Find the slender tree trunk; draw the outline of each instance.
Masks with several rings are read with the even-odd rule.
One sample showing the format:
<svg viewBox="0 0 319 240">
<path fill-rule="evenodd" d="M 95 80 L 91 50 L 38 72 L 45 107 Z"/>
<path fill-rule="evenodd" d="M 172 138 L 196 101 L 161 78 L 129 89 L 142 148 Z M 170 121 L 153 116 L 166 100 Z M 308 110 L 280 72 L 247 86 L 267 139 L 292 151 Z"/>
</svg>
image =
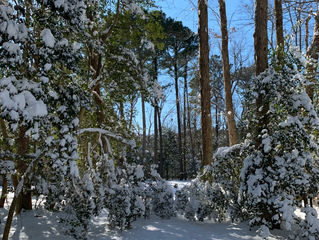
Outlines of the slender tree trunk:
<svg viewBox="0 0 319 240">
<path fill-rule="evenodd" d="M 134 116 L 134 107 L 136 103 L 136 101 L 135 97 L 131 97 L 133 98 L 130 100 L 130 112 L 129 121 L 128 128 L 131 129 L 132 129 L 133 120 Z"/>
<path fill-rule="evenodd" d="M 0 208 L 4 208 L 5 201 L 7 196 L 7 191 L 8 181 L 6 175 L 2 175 L 2 188 L 0 202 Z"/>
<path fill-rule="evenodd" d="M 268 62 L 267 55 L 268 53 L 267 48 L 268 44 L 267 35 L 267 14 L 268 0 L 255 0 L 255 27 L 254 40 L 255 54 L 256 76 L 257 76 L 266 70 L 268 66 Z M 269 118 L 267 114 L 269 109 L 269 101 L 262 97 L 268 94 L 267 89 L 263 92 L 259 92 L 256 102 L 258 120 L 258 124 L 255 142 L 256 142 L 256 149 L 263 153 L 265 148 L 262 145 L 262 140 L 261 133 L 263 129 L 268 129 Z M 270 206 L 266 203 L 260 203 L 259 206 L 262 210 L 262 215 L 261 217 L 270 223 L 274 222 L 273 216 L 275 214 L 273 206 Z M 271 228 L 280 228 L 280 226 L 274 224 Z M 268 161 L 266 164 L 268 164 L 270 168 L 272 163 Z"/>
<path fill-rule="evenodd" d="M 157 96 L 155 96 L 154 101 L 154 163 L 157 164 L 158 164 L 158 154 L 157 156 L 158 150 L 158 121 L 157 123 L 158 117 L 158 110 L 159 112 L 158 101 Z M 154 83 L 158 81 L 158 67 L 157 52 L 153 58 L 154 76 Z"/>
<path fill-rule="evenodd" d="M 195 140 L 197 143 L 197 151 L 199 158 L 200 162 L 204 161 L 202 159 L 201 140 L 200 142 L 200 140 L 201 136 L 198 130 L 197 129 L 197 117 L 195 113 L 193 124 L 194 128 L 194 136 Z"/>
<path fill-rule="evenodd" d="M 216 123 L 215 124 L 215 135 L 216 141 L 215 145 L 216 143 L 216 148 L 218 148 L 219 144 L 219 120 L 218 113 L 219 115 L 218 111 L 218 107 L 216 103 L 215 112 L 215 119 Z"/>
<path fill-rule="evenodd" d="M 229 141 L 229 145 L 232 146 L 238 143 L 238 139 L 236 127 L 236 122 L 235 122 L 233 105 L 232 100 L 232 95 L 231 88 L 232 88 L 230 72 L 229 58 L 228 47 L 228 38 L 227 21 L 225 1 L 223 0 L 218 0 L 220 8 L 221 27 L 222 39 L 222 47 L 223 69 L 224 86 L 225 92 L 225 98 L 226 112 L 228 129 Z"/>
<path fill-rule="evenodd" d="M 186 80 L 186 87 L 185 85 L 186 90 L 186 94 L 187 108 L 187 123 L 189 136 L 190 142 L 190 148 L 192 159 L 192 174 L 195 175 L 196 173 L 196 163 L 195 154 L 194 145 L 192 129 L 191 122 L 191 109 L 189 101 L 188 89 L 188 85 Z"/>
<path fill-rule="evenodd" d="M 305 46 L 306 52 L 308 51 L 309 37 L 309 22 L 311 18 L 312 17 L 308 16 L 305 22 Z"/>
<path fill-rule="evenodd" d="M 267 32 L 267 14 L 268 0 L 256 0 L 255 5 L 255 25 L 254 42 L 255 54 L 256 76 L 263 72 L 267 69 L 268 65 L 268 61 L 267 56 L 268 52 L 267 45 L 268 47 Z M 259 93 L 256 101 L 257 111 L 257 116 L 259 116 L 259 119 L 257 131 L 259 134 L 263 129 L 267 129 L 268 122 L 269 122 L 267 113 L 269 109 L 269 103 L 263 99 L 263 93 Z M 259 136 L 256 140 L 256 147 L 258 148 L 261 143 L 261 139 Z"/>
<path fill-rule="evenodd" d="M 11 203 L 7 217 L 6 223 L 3 234 L 2 239 L 3 240 L 8 240 L 10 231 L 11 225 L 13 219 L 14 211 L 16 207 L 17 199 L 18 198 L 14 197 L 12 202 Z"/>
<path fill-rule="evenodd" d="M 308 59 L 306 66 L 306 77 L 308 81 L 313 84 L 307 86 L 306 90 L 308 95 L 312 100 L 313 102 L 314 98 L 314 85 L 316 82 L 316 77 L 315 79 L 317 68 L 318 63 L 319 45 L 319 10 L 317 10 L 315 17 L 315 22 L 313 39 L 311 44 L 307 50 L 307 61 Z"/>
<path fill-rule="evenodd" d="M 281 65 L 282 63 L 282 58 L 284 47 L 284 42 L 283 27 L 283 23 L 282 4 L 282 0 L 275 0 L 275 10 L 276 28 L 276 40 L 278 59 L 278 61 Z"/>
<path fill-rule="evenodd" d="M 19 176 L 14 176 L 18 179 L 15 181 L 19 182 L 20 180 L 20 176 L 22 176 L 25 172 L 28 166 L 24 159 L 21 157 L 29 152 L 29 138 L 25 135 L 27 130 L 27 126 L 21 126 L 19 131 L 18 144 L 18 152 L 19 156 L 18 163 L 18 168 L 17 166 Z M 23 189 L 17 198 L 16 211 L 17 215 L 18 214 L 20 213 L 22 209 L 28 210 L 32 210 L 32 200 L 31 187 L 29 183 L 25 183 L 26 189 Z M 17 187 L 17 182 L 15 185 L 15 190 Z"/>
<path fill-rule="evenodd" d="M 209 76 L 209 55 L 208 32 L 208 21 L 207 4 L 207 0 L 198 0 L 199 27 L 198 31 L 199 35 L 199 62 L 200 74 L 201 108 L 202 137 L 202 164 L 203 166 L 211 164 L 213 160 L 212 130 L 211 107 L 210 79 Z"/>
<path fill-rule="evenodd" d="M 298 27 L 299 31 L 299 47 L 301 53 L 302 50 L 302 28 L 300 23 Z M 302 8 L 301 0 L 299 0 L 298 15 L 298 21 L 301 21 L 301 6 Z"/>
<path fill-rule="evenodd" d="M 122 126 L 125 127 L 126 123 L 125 115 L 124 110 L 124 104 L 121 100 L 121 102 L 119 102 L 119 107 L 120 117 L 120 121 Z"/>
<path fill-rule="evenodd" d="M 144 165 L 146 154 L 146 122 L 145 105 L 145 101 L 143 93 L 141 97 L 142 113 L 142 119 L 143 129 L 142 146 L 142 162 Z"/>
<path fill-rule="evenodd" d="M 268 47 L 267 28 L 267 10 L 268 0 L 256 0 L 255 5 L 255 24 L 254 43 L 255 53 L 256 75 L 258 75 L 266 70 L 268 66 L 268 61 L 267 56 L 268 52 L 267 45 Z"/>
<path fill-rule="evenodd" d="M 164 176 L 163 167 L 164 167 L 163 150 L 163 135 L 162 131 L 161 116 L 161 111 L 159 108 L 157 112 L 158 116 L 158 120 L 159 134 L 160 151 L 159 160 L 159 173 L 163 178 Z"/>
<path fill-rule="evenodd" d="M 175 85 L 176 103 L 177 114 L 178 132 L 178 145 L 179 155 L 180 173 L 180 179 L 184 179 L 184 167 L 182 153 L 182 145 L 181 128 L 180 109 L 179 89 L 178 82 L 178 73 L 177 62 L 175 58 L 174 65 L 174 75 Z M 177 55 L 175 52 L 175 56 Z"/>
<path fill-rule="evenodd" d="M 157 151 L 158 153 L 158 121 L 157 123 L 158 117 L 158 106 L 155 105 L 154 108 L 154 164 L 158 164 Z M 156 102 L 155 104 L 157 104 Z"/>
<path fill-rule="evenodd" d="M 2 237 L 2 240 L 8 240 L 9 235 L 15 209 L 17 209 L 17 204 L 18 198 L 21 194 L 21 192 L 23 189 L 23 188 L 28 180 L 33 171 L 37 161 L 43 157 L 43 155 L 41 155 L 36 158 L 37 159 L 32 160 L 32 162 L 25 171 L 23 175 L 19 181 L 17 185 L 21 186 L 18 188 L 20 189 L 16 189 L 13 199 L 10 206 L 6 221 Z"/>
<path fill-rule="evenodd" d="M 0 200 L 0 208 L 4 208 L 5 200 L 6 200 L 7 192 L 8 180 L 6 175 L 5 174 L 1 176 L 2 178 L 2 188 Z M 1 117 L 0 119 L 0 124 L 2 135 L 4 139 L 5 144 L 4 145 L 6 150 L 9 150 L 8 137 L 6 126 L 4 121 Z M 3 161 L 2 159 L 1 161 Z"/>
<path fill-rule="evenodd" d="M 187 179 L 187 170 L 186 153 L 187 148 L 188 150 L 187 143 L 187 127 L 186 120 L 187 116 L 186 111 L 187 111 L 186 107 L 187 83 L 187 77 L 188 65 L 186 62 L 184 69 L 184 86 L 183 103 L 183 159 L 184 167 L 185 179 Z"/>
</svg>

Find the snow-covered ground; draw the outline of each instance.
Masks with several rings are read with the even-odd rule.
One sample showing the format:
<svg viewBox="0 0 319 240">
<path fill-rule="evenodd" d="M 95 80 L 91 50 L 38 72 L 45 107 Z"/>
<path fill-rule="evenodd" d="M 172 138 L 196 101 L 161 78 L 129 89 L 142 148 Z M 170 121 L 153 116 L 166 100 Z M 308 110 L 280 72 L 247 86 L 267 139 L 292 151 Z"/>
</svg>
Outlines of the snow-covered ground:
<svg viewBox="0 0 319 240">
<path fill-rule="evenodd" d="M 179 217 L 168 219 L 163 219 L 153 216 L 149 219 L 139 219 L 132 224 L 132 229 L 124 231 L 112 231 L 108 229 L 104 216 L 94 218 L 90 227 L 88 239 L 97 240 L 105 240 L 109 239 L 116 240 L 148 240 L 152 239 L 159 240 L 177 240 L 182 239 L 197 240 L 239 240 L 250 239 L 254 240 L 261 239 L 255 231 L 250 231 L 247 223 L 234 224 L 230 223 L 196 222 L 192 222 Z M 19 216 L 14 218 L 11 230 L 11 239 L 16 240 L 41 240 L 45 239 L 64 240 L 72 238 L 63 234 L 64 229 L 62 225 L 58 223 L 59 218 L 58 214 L 49 212 L 40 208 L 30 211 L 24 212 Z M 9 205 L 7 203 L 4 209 L 0 209 L 0 233 L 2 234 Z M 287 239 L 283 231 L 272 232 L 270 240 L 279 239 Z M 185 181 L 168 181 L 173 187 L 176 183 L 178 188 L 190 183 Z M 9 199 L 14 195 L 10 192 Z M 37 206 L 42 206 L 39 201 Z"/>
</svg>

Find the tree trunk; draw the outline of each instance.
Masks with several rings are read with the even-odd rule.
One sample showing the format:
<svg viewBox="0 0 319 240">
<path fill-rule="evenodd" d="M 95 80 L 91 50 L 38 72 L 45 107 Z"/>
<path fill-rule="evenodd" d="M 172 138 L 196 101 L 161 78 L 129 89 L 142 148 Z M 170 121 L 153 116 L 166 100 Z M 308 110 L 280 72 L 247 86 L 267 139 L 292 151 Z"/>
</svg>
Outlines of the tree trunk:
<svg viewBox="0 0 319 240">
<path fill-rule="evenodd" d="M 228 48 L 228 38 L 227 21 L 225 1 L 223 0 L 218 0 L 220 8 L 221 27 L 222 39 L 222 47 L 223 69 L 224 86 L 225 92 L 225 98 L 226 112 L 228 129 L 229 141 L 229 145 L 232 146 L 238 143 L 238 139 L 236 127 L 236 122 L 235 122 L 233 105 L 232 100 L 232 93 L 231 89 L 232 87 L 230 73 L 229 57 Z"/>
<path fill-rule="evenodd" d="M 154 107 L 154 164 L 158 164 L 157 151 L 158 153 L 158 125 L 157 121 L 158 117 L 158 106 L 156 105 Z M 158 103 L 154 103 L 156 104 Z"/>
<path fill-rule="evenodd" d="M 159 111 L 157 95 L 154 98 L 154 164 L 158 164 L 158 158 L 157 154 L 158 150 L 158 121 L 157 123 L 158 117 L 158 111 Z M 155 84 L 158 80 L 158 66 L 157 53 L 155 53 L 155 55 L 153 58 L 154 76 L 154 82 Z"/>
<path fill-rule="evenodd" d="M 267 28 L 267 8 L 268 0 L 256 0 L 255 5 L 255 27 L 254 40 L 255 56 L 256 72 L 256 76 L 263 72 L 267 69 L 268 65 L 268 61 L 267 56 L 268 52 L 267 45 L 268 47 Z"/>
<path fill-rule="evenodd" d="M 5 174 L 3 175 L 2 176 L 3 181 L 1 194 L 0 201 L 0 208 L 4 208 L 4 204 L 6 199 L 7 194 L 7 190 L 8 180 Z M 7 150 L 11 149 L 10 148 L 8 142 L 8 136 L 6 126 L 4 121 L 1 117 L 0 120 L 0 124 L 2 135 L 4 139 L 4 148 Z M 3 161 L 3 160 L 4 159 L 0 160 Z"/>
<path fill-rule="evenodd" d="M 142 146 L 142 164 L 146 163 L 145 162 L 146 152 L 146 122 L 145 105 L 145 101 L 143 93 L 141 97 L 142 111 L 142 119 L 143 129 Z"/>
<path fill-rule="evenodd" d="M 278 61 L 280 65 L 283 64 L 282 61 L 284 46 L 283 24 L 282 2 L 282 0 L 275 0 L 275 9 L 276 27 L 276 39 L 277 51 Z"/>
<path fill-rule="evenodd" d="M 159 175 L 160 173 L 161 177 L 164 177 L 164 173 L 163 170 L 164 166 L 163 151 L 163 136 L 162 132 L 161 115 L 161 111 L 159 108 L 157 112 L 158 116 L 158 120 L 159 134 L 160 149 L 159 162 Z"/>
<path fill-rule="evenodd" d="M 2 175 L 2 188 L 0 202 L 0 208 L 4 208 L 5 201 L 7 196 L 7 191 L 8 181 L 6 175 Z"/>
<path fill-rule="evenodd" d="M 311 18 L 309 15 L 305 21 L 305 47 L 306 51 L 308 50 L 309 36 L 309 22 Z"/>
<path fill-rule="evenodd" d="M 318 62 L 319 46 L 319 10 L 317 10 L 317 12 L 315 16 L 315 20 L 314 33 L 312 42 L 310 46 L 307 50 L 307 61 L 308 59 L 306 66 L 306 76 L 307 80 L 312 84 L 308 85 L 306 90 L 309 97 L 313 100 L 314 100 L 314 85 L 316 82 L 316 77 L 315 79 Z"/>
<path fill-rule="evenodd" d="M 299 31 L 299 49 L 301 53 L 302 50 L 302 30 L 301 25 L 300 23 L 298 27 Z M 301 20 L 301 6 L 302 8 L 301 4 L 301 0 L 299 0 L 298 14 L 298 18 L 297 21 L 300 22 Z"/>
<path fill-rule="evenodd" d="M 27 130 L 27 126 L 21 126 L 19 131 L 18 144 L 18 152 L 19 156 L 18 163 L 18 168 L 17 166 L 19 176 L 14 176 L 18 179 L 15 180 L 16 184 L 15 185 L 15 190 L 17 186 L 17 182 L 21 181 L 20 180 L 20 176 L 22 176 L 25 172 L 28 166 L 24 159 L 21 157 L 29 152 L 29 139 L 25 134 Z M 20 213 L 22 209 L 28 210 L 32 210 L 32 200 L 31 187 L 29 183 L 25 183 L 26 189 L 23 189 L 19 195 L 17 197 L 16 210 L 16 214 Z"/>
<path fill-rule="evenodd" d="M 255 5 L 255 25 L 254 42 L 255 54 L 256 76 L 263 72 L 267 69 L 268 65 L 268 61 L 267 56 L 268 52 L 267 23 L 267 14 L 268 0 L 256 0 Z M 257 116 L 259 116 L 259 119 L 257 131 L 259 134 L 263 129 L 267 129 L 268 122 L 268 118 L 267 113 L 269 109 L 269 103 L 265 102 L 263 98 L 263 93 L 259 93 L 256 101 L 257 111 Z M 256 147 L 258 148 L 261 143 L 261 139 L 259 136 L 256 140 Z"/>
<path fill-rule="evenodd" d="M 136 103 L 136 98 L 133 96 L 130 100 L 130 109 L 129 120 L 128 129 L 132 129 L 133 120 L 134 116 L 134 107 Z"/>
<path fill-rule="evenodd" d="M 219 142 L 218 144 L 219 138 L 219 120 L 218 113 L 219 115 L 218 111 L 218 107 L 216 103 L 215 112 L 215 122 L 216 120 L 215 127 L 215 132 L 216 144 L 216 148 L 218 148 Z"/>
<path fill-rule="evenodd" d="M 185 179 L 187 179 L 187 170 L 186 155 L 187 143 L 187 127 L 186 120 L 187 116 L 186 111 L 187 110 L 186 107 L 187 83 L 187 76 L 188 66 L 186 62 L 184 69 L 184 86 L 183 103 L 183 159 L 184 167 Z"/>
<path fill-rule="evenodd" d="M 10 231 L 11 225 L 13 219 L 14 211 L 16 207 L 17 201 L 17 199 L 18 198 L 14 197 L 12 202 L 11 203 L 7 217 L 6 223 L 3 234 L 2 239 L 3 240 L 8 240 Z"/>
<path fill-rule="evenodd" d="M 197 118 L 196 113 L 195 111 L 194 122 L 193 120 L 194 132 L 194 136 L 195 140 L 197 143 L 197 153 L 199 157 L 200 162 L 202 162 L 202 152 L 201 147 L 202 145 L 200 140 L 201 136 L 201 135 L 197 129 Z"/>
<path fill-rule="evenodd" d="M 198 0 L 199 27 L 198 31 L 199 35 L 199 65 L 200 71 L 201 105 L 201 114 L 202 136 L 202 165 L 204 166 L 212 163 L 213 159 L 212 131 L 211 108 L 210 78 L 209 77 L 209 56 L 208 33 L 208 23 L 207 4 L 207 0 Z"/>
<path fill-rule="evenodd" d="M 175 58 L 174 63 L 174 74 L 175 86 L 176 104 L 177 115 L 178 131 L 178 146 L 179 154 L 180 174 L 179 178 L 182 180 L 183 178 L 184 180 L 184 167 L 182 155 L 182 145 L 181 128 L 180 109 L 179 91 L 178 82 L 178 74 L 177 61 Z M 177 56 L 176 52 L 175 55 L 176 56 Z"/>
<path fill-rule="evenodd" d="M 192 174 L 195 175 L 196 173 L 196 163 L 195 154 L 194 145 L 192 129 L 191 124 L 191 109 L 189 101 L 188 90 L 188 85 L 186 80 L 186 87 L 185 85 L 186 90 L 186 94 L 187 108 L 187 123 L 189 136 L 190 142 L 190 148 L 192 159 Z"/>
</svg>

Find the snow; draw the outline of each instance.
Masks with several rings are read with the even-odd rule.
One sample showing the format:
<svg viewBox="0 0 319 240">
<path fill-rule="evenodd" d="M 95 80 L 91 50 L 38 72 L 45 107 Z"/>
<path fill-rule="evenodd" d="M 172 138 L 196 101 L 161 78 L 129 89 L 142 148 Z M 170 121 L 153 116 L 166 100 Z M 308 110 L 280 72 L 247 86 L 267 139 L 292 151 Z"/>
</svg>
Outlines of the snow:
<svg viewBox="0 0 319 240">
<path fill-rule="evenodd" d="M 135 175 L 137 179 L 140 179 L 144 177 L 144 174 L 143 169 L 141 165 L 138 165 L 136 168 L 136 170 Z"/>
<path fill-rule="evenodd" d="M 123 137 L 116 135 L 116 134 L 104 129 L 96 128 L 83 128 L 78 130 L 78 134 L 81 134 L 87 132 L 96 132 L 102 135 L 104 135 L 115 139 L 120 141 L 125 144 L 130 145 L 133 149 L 136 145 L 136 144 L 134 140 L 128 140 L 123 138 Z"/>
<path fill-rule="evenodd" d="M 52 64 L 46 63 L 44 66 L 44 70 L 47 72 L 48 71 L 52 68 Z"/>
<path fill-rule="evenodd" d="M 45 46 L 52 48 L 54 47 L 55 43 L 55 39 L 50 29 L 44 29 L 43 31 L 42 29 L 41 36 L 43 43 L 44 41 Z"/>
<path fill-rule="evenodd" d="M 216 240 L 262 240 L 254 231 L 249 231 L 247 223 L 235 224 L 230 223 L 194 222 L 189 221 L 180 217 L 173 218 L 164 220 L 154 216 L 149 219 L 139 219 L 132 224 L 132 229 L 123 231 L 108 230 L 105 214 L 93 219 L 89 230 L 88 239 L 93 240 L 107 240 L 111 239 L 116 240 L 147 240 L 152 239 L 161 240 L 180 240 L 178 239 L 199 240 L 209 239 Z M 65 229 L 63 225 L 59 224 L 59 214 L 49 212 L 40 208 L 32 211 L 22 212 L 20 216 L 15 216 L 12 224 L 11 235 L 10 239 L 15 240 L 41 240 L 45 239 L 68 240 L 72 238 L 63 234 Z M 6 204 L 6 209 L 0 209 L 0 219 L 4 219 L 8 210 L 8 204 Z M 286 238 L 277 234 L 270 236 L 269 240 L 280 239 Z M 0 231 L 1 235 L 4 227 L 4 221 L 1 221 Z M 36 204 L 35 199 L 33 204 Z"/>
<path fill-rule="evenodd" d="M 141 218 L 134 222 L 131 229 L 122 231 L 116 230 L 110 230 L 107 226 L 106 217 L 109 212 L 105 211 L 101 215 L 94 218 L 89 227 L 88 239 L 93 240 L 147 240 L 151 239 L 176 240 L 182 239 L 189 240 L 204 240 L 208 239 L 217 240 L 262 240 L 263 238 L 259 236 L 254 228 L 251 232 L 247 222 L 241 223 L 218 223 L 211 221 L 198 222 L 190 221 L 180 216 L 169 219 L 162 219 L 153 215 L 148 219 Z M 68 240 L 72 238 L 64 234 L 65 226 L 59 223 L 59 218 L 61 214 L 49 212 L 42 208 L 43 200 L 41 197 L 37 199 L 33 199 L 34 210 L 23 212 L 19 215 L 14 217 L 10 234 L 10 239 L 15 240 L 41 240 L 45 239 Z M 262 229 L 261 234 L 269 235 L 268 240 L 280 240 L 287 239 L 287 232 L 279 230 L 267 232 L 268 229 Z M 0 209 L 0 234 L 2 234 L 4 228 L 5 220 L 9 208 L 9 204 L 7 200 L 4 209 Z M 180 181 L 172 180 L 167 182 L 172 186 L 175 186 L 179 189 L 190 184 L 190 181 Z M 8 197 L 9 203 L 13 197 L 13 193 L 9 193 Z M 304 213 L 297 209 L 296 214 L 299 215 Z M 87 183 L 89 189 L 91 183 Z M 316 216 L 316 213 L 311 214 Z"/>
</svg>

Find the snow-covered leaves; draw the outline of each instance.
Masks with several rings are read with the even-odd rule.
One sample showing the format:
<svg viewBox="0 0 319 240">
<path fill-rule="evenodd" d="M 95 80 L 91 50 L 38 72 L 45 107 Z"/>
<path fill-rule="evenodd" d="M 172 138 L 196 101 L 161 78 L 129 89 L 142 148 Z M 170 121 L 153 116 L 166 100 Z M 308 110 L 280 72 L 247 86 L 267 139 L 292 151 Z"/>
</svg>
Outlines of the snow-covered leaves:
<svg viewBox="0 0 319 240">
<path fill-rule="evenodd" d="M 54 47 L 56 41 L 50 29 L 43 29 L 41 32 L 41 33 L 40 37 L 41 36 L 43 43 L 44 41 L 45 46 L 52 48 Z"/>
<path fill-rule="evenodd" d="M 241 199 L 250 213 L 251 217 L 250 224 L 272 228 L 278 226 L 283 222 L 286 229 L 291 229 L 293 225 L 299 221 L 293 212 L 298 205 L 297 198 L 305 198 L 317 194 L 319 181 L 318 176 L 318 141 L 316 133 L 319 130 L 318 125 L 318 116 L 312 103 L 305 91 L 305 78 L 294 68 L 289 68 L 288 65 L 278 73 L 271 67 L 259 76 L 252 87 L 251 100 L 256 99 L 256 93 L 263 94 L 263 101 L 269 105 L 269 110 L 265 116 L 254 115 L 256 110 L 252 115 L 250 128 L 254 130 L 254 140 L 259 139 L 259 143 L 253 142 L 250 143 L 250 151 L 244 161 L 244 165 L 241 175 Z M 255 125 L 261 118 L 268 118 L 267 128 L 258 133 Z"/>
<path fill-rule="evenodd" d="M 186 186 L 181 189 L 176 191 L 176 195 L 175 206 L 177 211 L 188 219 L 202 221 L 207 218 L 211 219 L 212 218 L 219 221 L 224 221 L 226 217 L 227 207 L 228 205 L 226 197 L 226 193 L 220 184 L 216 183 L 211 184 L 207 181 L 200 180 L 200 178 L 196 178 L 198 179 L 193 180 L 189 186 Z"/>
</svg>

